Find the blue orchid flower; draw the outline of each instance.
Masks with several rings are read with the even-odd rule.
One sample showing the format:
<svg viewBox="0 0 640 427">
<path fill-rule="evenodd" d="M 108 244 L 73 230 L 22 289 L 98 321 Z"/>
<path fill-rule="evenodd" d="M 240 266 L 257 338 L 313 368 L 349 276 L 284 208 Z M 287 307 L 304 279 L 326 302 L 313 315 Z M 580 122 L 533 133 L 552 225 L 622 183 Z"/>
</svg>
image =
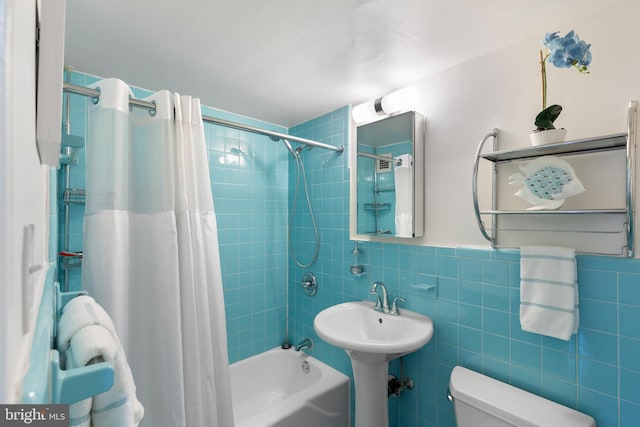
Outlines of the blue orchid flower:
<svg viewBox="0 0 640 427">
<path fill-rule="evenodd" d="M 542 43 L 549 51 L 547 57 L 552 64 L 559 68 L 565 68 L 576 67 L 580 72 L 584 73 L 588 72 L 588 68 L 591 63 L 592 57 L 591 53 L 589 49 L 591 45 L 581 40 L 574 31 L 570 31 L 564 37 L 560 37 L 557 32 L 547 33 Z"/>
<path fill-rule="evenodd" d="M 545 38 L 543 41 L 544 47 L 545 45 L 549 49 L 552 41 L 553 40 L 559 37 L 558 34 L 558 32 L 555 32 L 551 33 L 546 33 Z"/>
<path fill-rule="evenodd" d="M 563 108 L 557 105 L 553 105 L 547 108 L 547 87 L 546 64 L 547 60 L 552 63 L 555 67 L 562 68 L 569 68 L 574 67 L 581 73 L 587 74 L 592 60 L 592 55 L 590 51 L 591 45 L 581 40 L 577 34 L 572 30 L 563 37 L 557 32 L 546 33 L 542 43 L 545 47 L 546 53 L 540 50 L 540 61 L 542 80 L 542 111 L 537 117 L 535 122 L 537 131 L 548 129 L 553 129 L 553 122 L 560 113 Z"/>
</svg>

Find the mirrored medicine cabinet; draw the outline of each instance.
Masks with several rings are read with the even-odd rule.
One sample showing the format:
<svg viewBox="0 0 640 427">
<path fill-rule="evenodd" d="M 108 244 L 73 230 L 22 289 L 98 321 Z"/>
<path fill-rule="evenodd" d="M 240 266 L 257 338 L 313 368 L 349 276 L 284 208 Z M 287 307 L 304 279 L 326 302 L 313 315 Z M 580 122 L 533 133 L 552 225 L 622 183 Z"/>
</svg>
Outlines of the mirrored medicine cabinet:
<svg viewBox="0 0 640 427">
<path fill-rule="evenodd" d="M 391 237 L 407 239 L 422 237 L 424 230 L 424 153 L 426 123 L 424 117 L 417 112 L 409 111 L 366 124 L 358 125 L 356 129 L 356 149 L 355 162 L 351 172 L 351 236 L 361 240 L 386 240 Z"/>
</svg>

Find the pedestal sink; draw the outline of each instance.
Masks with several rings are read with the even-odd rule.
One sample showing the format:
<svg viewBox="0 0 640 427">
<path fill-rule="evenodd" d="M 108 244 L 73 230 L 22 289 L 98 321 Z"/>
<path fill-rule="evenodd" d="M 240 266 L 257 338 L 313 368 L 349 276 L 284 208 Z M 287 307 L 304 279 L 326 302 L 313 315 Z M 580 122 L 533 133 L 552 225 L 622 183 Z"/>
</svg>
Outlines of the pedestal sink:
<svg viewBox="0 0 640 427">
<path fill-rule="evenodd" d="M 353 368 L 355 388 L 355 427 L 388 427 L 388 407 L 387 386 L 388 364 L 390 360 L 420 349 L 432 338 L 434 329 L 432 320 L 428 317 L 408 310 L 401 309 L 401 315 L 394 316 L 375 311 L 373 303 L 368 301 L 358 301 L 339 304 L 323 310 L 315 317 L 314 328 L 319 337 L 329 343 L 345 350 L 351 359 Z"/>
</svg>

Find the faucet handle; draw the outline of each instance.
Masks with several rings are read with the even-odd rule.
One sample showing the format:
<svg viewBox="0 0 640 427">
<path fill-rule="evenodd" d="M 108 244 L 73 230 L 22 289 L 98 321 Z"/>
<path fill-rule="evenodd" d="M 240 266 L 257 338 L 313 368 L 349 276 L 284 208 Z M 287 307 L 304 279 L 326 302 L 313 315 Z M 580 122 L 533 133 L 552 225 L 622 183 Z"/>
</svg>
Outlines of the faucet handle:
<svg viewBox="0 0 640 427">
<path fill-rule="evenodd" d="M 375 295 L 376 297 L 376 302 L 373 310 L 380 311 L 382 310 L 382 305 L 381 300 L 379 295 L 374 289 L 370 290 L 369 295 Z"/>
<path fill-rule="evenodd" d="M 405 299 L 402 297 L 395 297 L 392 302 L 392 306 L 390 310 L 389 314 L 394 315 L 399 315 L 400 313 L 397 305 L 397 301 L 404 302 L 405 302 Z"/>
</svg>

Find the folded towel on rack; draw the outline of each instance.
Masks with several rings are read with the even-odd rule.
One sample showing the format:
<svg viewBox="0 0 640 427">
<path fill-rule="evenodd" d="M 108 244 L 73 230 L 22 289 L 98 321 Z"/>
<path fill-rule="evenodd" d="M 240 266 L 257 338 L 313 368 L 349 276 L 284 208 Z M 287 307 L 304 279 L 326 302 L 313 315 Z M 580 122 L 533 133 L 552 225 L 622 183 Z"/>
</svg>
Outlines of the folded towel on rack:
<svg viewBox="0 0 640 427">
<path fill-rule="evenodd" d="M 144 408 L 137 399 L 133 377 L 121 344 L 108 314 L 91 297 L 83 296 L 74 298 L 64 308 L 58 326 L 58 349 L 65 355 L 67 368 L 75 368 L 102 361 L 111 362 L 114 368 L 114 384 L 110 389 L 93 397 L 74 404 L 70 406 L 70 418 L 74 426 L 113 427 L 136 427 L 144 415 Z"/>
<path fill-rule="evenodd" d="M 575 249 L 569 248 L 542 246 L 521 247 L 520 274 L 521 278 L 520 301 L 520 321 L 522 329 L 526 331 L 549 336 L 565 340 L 569 340 L 572 334 L 577 332 L 579 321 L 577 270 L 575 256 Z"/>
<path fill-rule="evenodd" d="M 72 299 L 63 307 L 62 314 L 58 322 L 57 341 L 57 349 L 62 353 L 66 352 L 70 344 L 72 336 L 85 327 L 93 325 L 101 325 L 111 332 L 112 335 L 117 338 L 117 334 L 112 319 L 104 309 L 92 297 L 85 295 L 81 295 Z"/>
</svg>

